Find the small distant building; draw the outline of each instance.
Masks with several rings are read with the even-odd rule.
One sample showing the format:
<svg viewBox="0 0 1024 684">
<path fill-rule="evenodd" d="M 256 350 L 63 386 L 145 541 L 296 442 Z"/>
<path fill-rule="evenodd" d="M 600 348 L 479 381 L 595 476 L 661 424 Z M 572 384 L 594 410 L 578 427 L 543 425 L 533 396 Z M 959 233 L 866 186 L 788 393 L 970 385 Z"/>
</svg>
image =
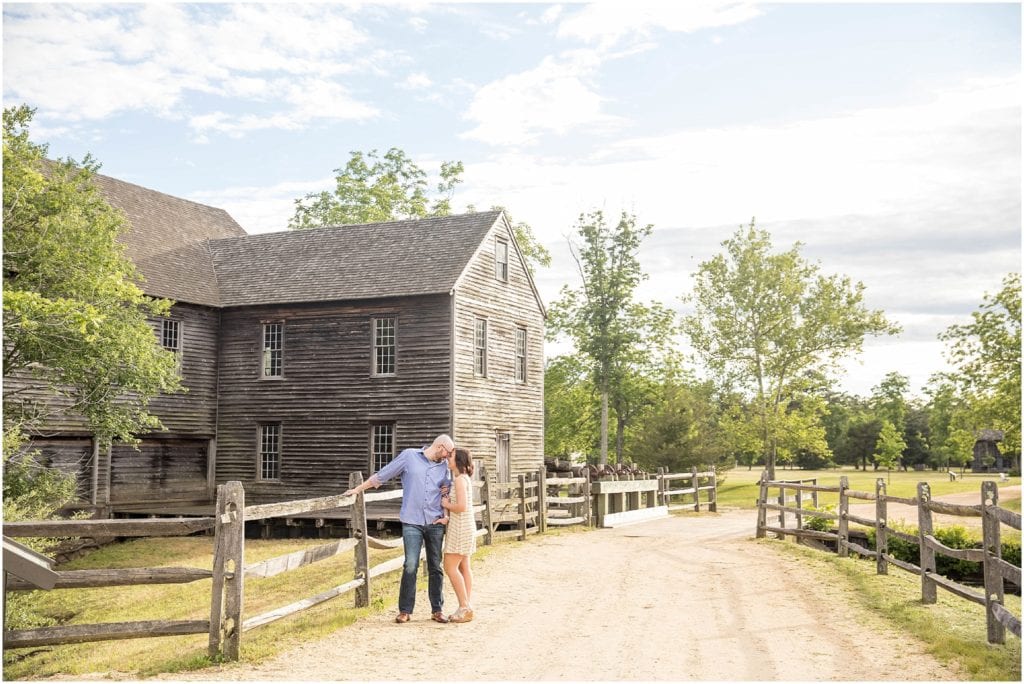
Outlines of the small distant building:
<svg viewBox="0 0 1024 684">
<path fill-rule="evenodd" d="M 1000 472 L 1005 472 L 1009 470 L 1009 463 L 1004 463 L 1004 459 L 996 444 L 1004 439 L 1004 432 L 992 429 L 986 429 L 979 431 L 973 450 L 973 459 L 970 470 L 975 473 Z"/>
</svg>

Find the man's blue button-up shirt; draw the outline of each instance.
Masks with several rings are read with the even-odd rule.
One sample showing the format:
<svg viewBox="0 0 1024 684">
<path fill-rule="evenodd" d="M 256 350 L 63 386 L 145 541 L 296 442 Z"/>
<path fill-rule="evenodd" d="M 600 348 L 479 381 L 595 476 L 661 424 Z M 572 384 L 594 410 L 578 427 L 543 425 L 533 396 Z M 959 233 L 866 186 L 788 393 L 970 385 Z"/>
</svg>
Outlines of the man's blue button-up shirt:
<svg viewBox="0 0 1024 684">
<path fill-rule="evenodd" d="M 445 514 L 441 506 L 441 496 L 440 487 L 452 483 L 446 460 L 435 462 L 425 457 L 425 447 L 418 449 L 413 448 L 404 450 L 393 460 L 369 478 L 375 486 L 400 475 L 403 491 L 403 495 L 400 513 L 400 522 L 417 525 L 429 525 Z"/>
</svg>

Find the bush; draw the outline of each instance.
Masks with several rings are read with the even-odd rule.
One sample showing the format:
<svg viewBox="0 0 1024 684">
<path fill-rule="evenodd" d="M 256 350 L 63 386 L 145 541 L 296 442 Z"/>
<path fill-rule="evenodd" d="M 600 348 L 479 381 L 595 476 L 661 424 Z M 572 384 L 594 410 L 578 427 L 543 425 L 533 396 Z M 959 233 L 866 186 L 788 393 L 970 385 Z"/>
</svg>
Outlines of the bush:
<svg viewBox="0 0 1024 684">
<path fill-rule="evenodd" d="M 956 581 L 966 583 L 983 583 L 983 563 L 961 560 L 936 553 L 936 569 L 938 573 Z M 933 535 L 941 543 L 953 549 L 981 549 L 983 544 L 975 532 L 970 532 L 962 526 L 952 526 L 935 529 Z M 888 537 L 889 555 L 903 561 L 918 565 L 920 561 L 918 544 L 894 537 Z M 1003 559 L 1020 567 L 1021 559 L 1021 541 L 1014 539 L 1003 539 L 1001 541 Z M 870 548 L 874 548 L 876 544 L 875 529 L 869 529 L 867 533 Z M 900 531 L 907 534 L 918 535 L 918 529 L 911 527 L 895 527 Z"/>
<path fill-rule="evenodd" d="M 812 516 L 805 519 L 803 525 L 804 529 L 824 532 L 830 530 L 834 523 L 832 519 L 824 517 Z M 817 508 L 810 508 L 809 510 L 816 510 L 825 512 L 834 513 L 836 509 L 836 505 L 824 505 Z"/>
</svg>

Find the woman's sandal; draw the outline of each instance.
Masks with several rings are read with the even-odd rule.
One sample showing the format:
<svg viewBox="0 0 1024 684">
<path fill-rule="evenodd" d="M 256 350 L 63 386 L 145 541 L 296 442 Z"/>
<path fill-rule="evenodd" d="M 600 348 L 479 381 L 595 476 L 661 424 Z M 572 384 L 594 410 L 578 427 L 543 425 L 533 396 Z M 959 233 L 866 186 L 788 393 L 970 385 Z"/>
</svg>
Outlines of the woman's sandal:
<svg viewBox="0 0 1024 684">
<path fill-rule="evenodd" d="M 463 623 L 471 621 L 474 616 L 473 610 L 470 608 L 465 608 L 461 607 L 448 618 L 449 622 L 454 623 Z"/>
</svg>

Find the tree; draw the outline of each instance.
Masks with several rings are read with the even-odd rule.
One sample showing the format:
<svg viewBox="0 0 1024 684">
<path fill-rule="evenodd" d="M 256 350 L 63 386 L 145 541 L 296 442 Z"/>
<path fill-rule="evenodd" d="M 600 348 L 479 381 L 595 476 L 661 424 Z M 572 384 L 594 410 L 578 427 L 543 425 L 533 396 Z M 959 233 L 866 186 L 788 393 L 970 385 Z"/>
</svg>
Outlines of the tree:
<svg viewBox="0 0 1024 684">
<path fill-rule="evenodd" d="M 817 265 L 806 262 L 800 255 L 800 242 L 787 252 L 772 253 L 769 233 L 756 228 L 753 221 L 724 242 L 725 252 L 698 266 L 693 294 L 683 298 L 695 306 L 695 313 L 685 318 L 683 327 L 697 353 L 722 380 L 746 389 L 752 399 L 769 477 L 774 477 L 785 407 L 800 389 L 793 381 L 812 372 L 827 376 L 842 358 L 860 351 L 866 335 L 892 334 L 900 330 L 880 312 L 869 310 L 863 303 L 864 286 L 845 277 L 821 275 Z"/>
<path fill-rule="evenodd" d="M 906 424 L 909 407 L 905 396 L 909 391 L 910 385 L 908 377 L 897 372 L 889 372 L 883 378 L 880 383 L 872 388 L 871 403 L 872 408 L 879 419 L 889 423 L 906 439 Z"/>
<path fill-rule="evenodd" d="M 600 464 L 608 461 L 608 426 L 610 401 L 619 402 L 620 415 L 626 400 L 626 379 L 645 355 L 670 354 L 671 314 L 658 305 L 644 305 L 634 301 L 635 288 L 644 278 L 637 255 L 640 244 L 652 232 L 652 226 L 637 226 L 636 217 L 623 212 L 617 224 L 612 226 L 606 222 L 603 212 L 598 210 L 579 217 L 576 229 L 581 243 L 570 242 L 570 248 L 582 281 L 578 289 L 563 286 L 558 300 L 550 306 L 548 336 L 551 341 L 564 334 L 572 339 L 578 352 L 587 360 L 596 390 L 601 400 Z M 624 427 L 620 421 L 620 434 Z"/>
<path fill-rule="evenodd" d="M 441 163 L 436 191 L 432 198 L 428 194 L 427 173 L 400 149 L 393 147 L 381 158 L 376 148 L 368 152 L 352 151 L 346 166 L 335 170 L 335 190 L 312 193 L 294 201 L 295 211 L 288 225 L 291 230 L 423 218 L 433 216 L 446 216 L 452 213 L 452 200 L 456 186 L 461 183 L 465 165 L 459 161 L 445 161 Z M 547 249 L 538 242 L 530 226 L 524 222 L 515 222 L 505 207 L 497 205 L 491 209 L 504 211 L 531 274 L 540 266 L 550 266 L 551 257 Z M 471 204 L 467 211 L 476 211 Z"/>
<path fill-rule="evenodd" d="M 592 378 L 584 361 L 574 355 L 565 355 L 552 358 L 546 364 L 544 381 L 545 455 L 566 457 L 578 452 L 589 454 L 595 450 L 599 442 L 599 429 L 598 421 L 599 407 L 592 383 Z"/>
<path fill-rule="evenodd" d="M 881 429 L 875 447 L 873 456 L 877 465 L 886 469 L 891 482 L 891 470 L 897 466 L 906 445 L 901 433 L 892 423 L 887 420 L 883 419 Z"/>
<path fill-rule="evenodd" d="M 956 371 L 948 377 L 963 398 L 970 397 L 981 427 L 998 429 L 1004 432 L 1004 449 L 1009 452 L 1019 452 L 1021 447 L 1021 282 L 1019 273 L 1010 273 L 1003 280 L 1002 289 L 993 296 L 986 293 L 979 309 L 971 314 L 971 323 L 952 326 L 938 337 L 949 344 L 946 356 Z"/>
<path fill-rule="evenodd" d="M 427 174 L 400 149 L 392 147 L 382 158 L 375 149 L 368 152 L 353 151 L 346 166 L 335 170 L 335 190 L 308 194 L 304 198 L 295 200 L 295 212 L 289 223 L 291 230 L 326 226 L 380 222 L 451 214 L 450 201 L 456 185 L 461 182 L 462 162 L 441 162 L 440 179 L 432 204 L 427 195 Z"/>
<path fill-rule="evenodd" d="M 181 390 L 175 356 L 160 348 L 147 318 L 167 315 L 171 302 L 147 298 L 136 283 L 141 280 L 116 237 L 128 227 L 124 218 L 103 199 L 91 180 L 98 166 L 88 157 L 79 165 L 70 160 L 46 162 L 47 147 L 31 142 L 28 129 L 34 110 L 24 106 L 3 110 L 3 303 L 4 375 L 30 378 L 33 385 L 70 398 L 71 410 L 84 416 L 90 429 L 102 440 L 115 439 L 132 442 L 139 431 L 161 428 L 159 420 L 146 410 L 152 396 Z M 13 383 L 4 384 L 4 434 L 13 434 L 41 419 L 35 403 L 23 400 Z"/>
</svg>

